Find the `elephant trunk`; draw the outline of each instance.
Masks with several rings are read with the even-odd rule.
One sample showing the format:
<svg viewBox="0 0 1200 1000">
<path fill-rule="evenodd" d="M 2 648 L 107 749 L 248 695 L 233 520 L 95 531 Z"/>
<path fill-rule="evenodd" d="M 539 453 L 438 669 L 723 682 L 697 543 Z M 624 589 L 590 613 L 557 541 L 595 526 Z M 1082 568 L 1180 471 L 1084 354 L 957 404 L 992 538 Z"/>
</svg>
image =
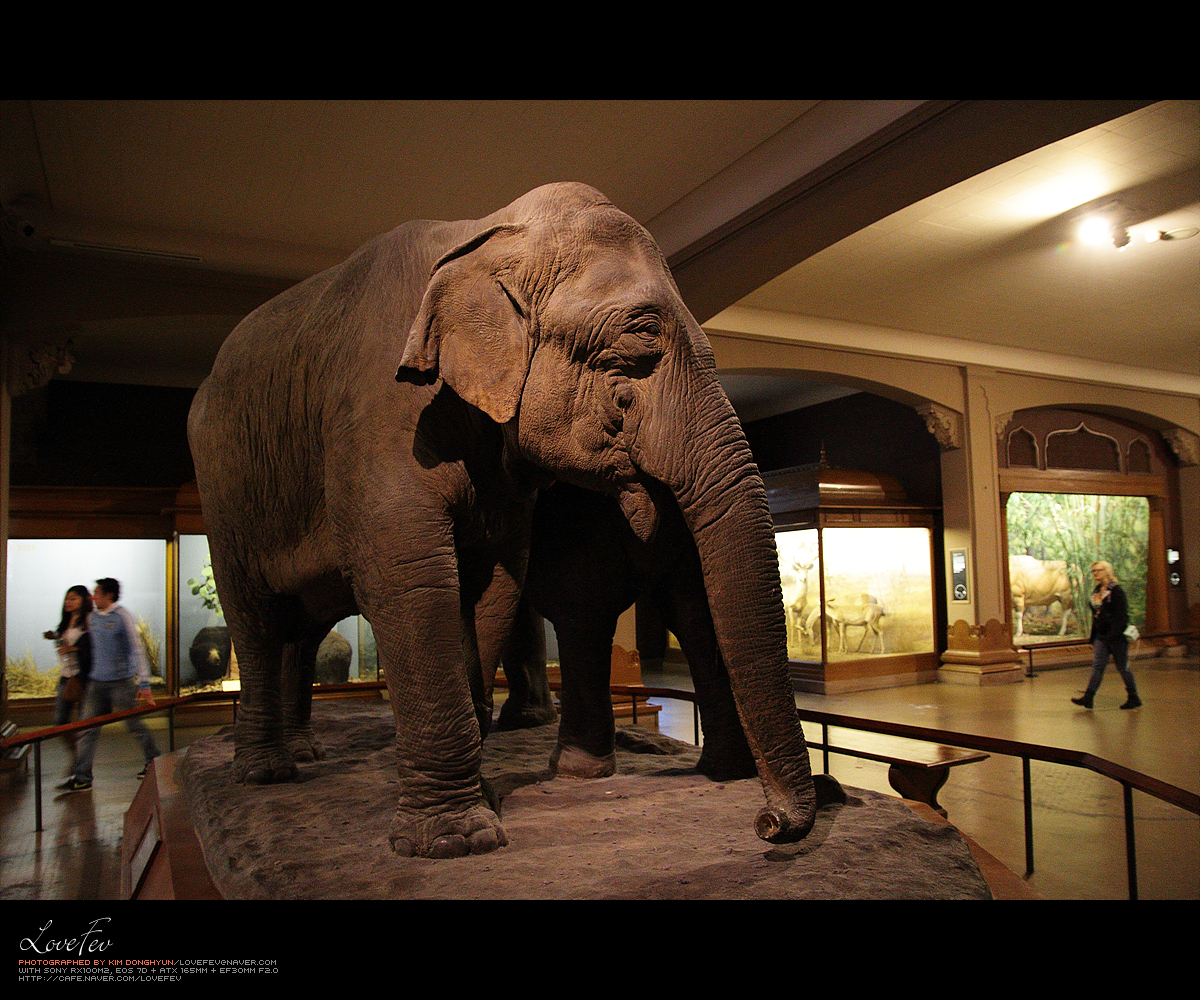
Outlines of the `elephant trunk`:
<svg viewBox="0 0 1200 1000">
<path fill-rule="evenodd" d="M 754 756 L 768 804 L 755 820 L 756 833 L 766 841 L 788 841 L 803 838 L 814 825 L 817 798 L 787 665 L 786 628 L 773 527 L 765 490 L 739 422 L 712 368 L 702 372 L 702 386 L 685 407 L 659 407 L 660 420 L 640 426 L 632 458 L 643 471 L 670 486 L 698 548 L 711 614 L 746 737 Z"/>
</svg>

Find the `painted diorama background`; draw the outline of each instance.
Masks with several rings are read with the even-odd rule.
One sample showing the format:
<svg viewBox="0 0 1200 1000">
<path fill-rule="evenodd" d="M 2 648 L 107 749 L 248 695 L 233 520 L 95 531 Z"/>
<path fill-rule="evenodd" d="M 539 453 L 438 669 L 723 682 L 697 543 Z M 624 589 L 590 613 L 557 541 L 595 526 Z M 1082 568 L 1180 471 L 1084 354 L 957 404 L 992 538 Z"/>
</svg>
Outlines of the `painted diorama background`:
<svg viewBox="0 0 1200 1000">
<path fill-rule="evenodd" d="M 91 592 L 98 578 L 113 577 L 121 583 L 119 603 L 148 625 L 150 650 L 157 648 L 160 673 L 153 681 L 161 684 L 165 661 L 167 584 L 166 579 L 166 541 L 153 539 L 9 539 L 7 548 L 8 562 L 5 657 L 11 697 L 43 697 L 53 695 L 58 673 L 55 643 L 43 638 L 44 631 L 58 628 L 64 595 L 69 587 L 82 584 Z M 33 690 L 14 686 L 14 679 L 32 666 L 38 673 Z"/>
<path fill-rule="evenodd" d="M 193 582 L 202 580 L 205 568 L 210 562 L 210 552 L 207 535 L 179 535 L 179 630 L 178 634 L 181 693 L 186 694 L 206 686 L 199 684 L 189 654 L 190 646 L 202 628 L 225 625 L 224 617 L 206 606 L 200 596 L 193 593 Z M 360 616 L 352 616 L 339 622 L 333 629 L 346 639 L 351 649 L 349 680 L 377 680 L 377 660 L 369 624 Z"/>
<path fill-rule="evenodd" d="M 1043 561 L 1064 560 L 1072 570 L 1070 576 L 1078 617 L 1071 614 L 1065 636 L 1089 636 L 1091 621 L 1088 603 L 1093 587 L 1090 565 L 1100 559 L 1111 563 L 1129 602 L 1130 623 L 1142 630 L 1145 622 L 1149 531 L 1149 504 L 1146 497 L 1040 493 L 1013 493 L 1007 501 L 1006 519 L 1010 556 L 1028 555 Z M 1042 636 L 1058 637 L 1063 611 L 1059 604 L 1025 613 L 1022 638 Z"/>
<path fill-rule="evenodd" d="M 870 633 L 864 624 L 847 625 L 845 650 L 833 625 L 826 620 L 826 660 L 850 660 L 878 653 L 935 652 L 930 530 L 920 527 L 826 528 L 822 530 L 825 601 L 829 605 L 852 610 L 875 604 L 881 611 L 882 639 Z M 816 528 L 776 532 L 786 612 L 789 616 L 788 649 L 792 659 L 815 659 L 821 657 L 820 616 L 811 617 L 821 601 Z M 801 593 L 807 600 L 797 609 Z"/>
</svg>

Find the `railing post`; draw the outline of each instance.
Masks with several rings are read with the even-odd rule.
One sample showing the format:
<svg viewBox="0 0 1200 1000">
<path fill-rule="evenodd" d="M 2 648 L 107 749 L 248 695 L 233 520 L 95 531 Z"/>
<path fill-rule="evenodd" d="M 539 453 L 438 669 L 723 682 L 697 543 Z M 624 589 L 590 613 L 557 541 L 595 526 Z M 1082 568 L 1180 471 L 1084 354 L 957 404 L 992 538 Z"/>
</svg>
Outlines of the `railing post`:
<svg viewBox="0 0 1200 1000">
<path fill-rule="evenodd" d="M 694 745 L 699 746 L 700 744 L 700 724 L 698 708 L 698 704 L 693 701 L 694 741 Z"/>
<path fill-rule="evenodd" d="M 1034 871 L 1032 811 L 1031 796 L 1030 757 L 1022 756 L 1024 816 L 1026 864 L 1025 879 L 1031 877 Z"/>
<path fill-rule="evenodd" d="M 41 745 L 43 741 L 39 740 L 34 743 L 35 806 L 35 827 L 37 832 L 41 833 L 43 828 L 42 819 Z"/>
<path fill-rule="evenodd" d="M 828 724 L 822 721 L 823 768 L 823 772 L 829 775 L 829 747 Z"/>
<path fill-rule="evenodd" d="M 1132 788 L 1129 784 L 1122 782 L 1123 787 L 1128 883 L 1129 898 L 1135 901 L 1138 897 L 1136 859 L 1133 809 L 1132 798 Z"/>
<path fill-rule="evenodd" d="M 637 714 L 637 697 L 635 693 L 631 698 L 632 702 L 632 724 L 636 726 L 638 721 Z"/>
</svg>

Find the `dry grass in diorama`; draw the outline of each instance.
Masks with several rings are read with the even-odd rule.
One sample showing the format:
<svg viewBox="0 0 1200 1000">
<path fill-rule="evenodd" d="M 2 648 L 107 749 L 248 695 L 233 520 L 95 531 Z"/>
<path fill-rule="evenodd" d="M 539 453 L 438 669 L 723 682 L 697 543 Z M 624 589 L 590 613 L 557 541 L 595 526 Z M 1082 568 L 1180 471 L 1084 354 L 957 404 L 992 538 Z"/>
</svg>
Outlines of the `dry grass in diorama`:
<svg viewBox="0 0 1200 1000">
<path fill-rule="evenodd" d="M 148 622 L 140 616 L 137 620 L 137 628 L 148 663 L 150 675 L 154 677 L 162 677 L 161 662 L 161 645 Z"/>
<path fill-rule="evenodd" d="M 27 653 L 20 658 L 5 657 L 5 674 L 9 695 L 17 697 L 49 697 L 54 696 L 58 679 L 58 670 L 53 668 L 47 671 L 39 670 L 31 653 Z"/>
</svg>

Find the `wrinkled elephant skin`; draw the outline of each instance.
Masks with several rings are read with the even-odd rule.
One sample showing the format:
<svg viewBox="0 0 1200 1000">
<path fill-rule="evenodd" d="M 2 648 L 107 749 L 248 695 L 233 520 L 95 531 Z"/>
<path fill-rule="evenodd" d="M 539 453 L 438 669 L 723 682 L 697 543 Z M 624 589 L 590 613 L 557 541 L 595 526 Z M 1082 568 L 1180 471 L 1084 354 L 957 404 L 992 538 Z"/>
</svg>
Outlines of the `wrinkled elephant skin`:
<svg viewBox="0 0 1200 1000">
<path fill-rule="evenodd" d="M 660 252 L 644 229 L 588 186 L 560 183 L 536 189 L 482 221 L 412 222 L 374 239 L 342 264 L 306 280 L 252 312 L 227 339 L 192 405 L 189 431 L 217 585 L 240 664 L 241 698 L 235 735 L 234 778 L 252 783 L 292 779 L 297 761 L 323 755 L 309 727 L 315 652 L 333 623 L 359 612 L 372 624 L 397 726 L 398 804 L 389 837 L 399 854 L 440 857 L 486 852 L 507 843 L 500 820 L 485 802 L 478 772 L 496 665 L 515 618 L 538 490 L 559 479 L 612 496 L 638 537 L 650 540 L 660 519 L 648 482 L 669 488 L 696 543 L 717 638 L 768 803 L 754 823 L 763 839 L 796 839 L 810 830 L 815 812 L 812 776 L 788 678 L 777 560 L 765 494 L 736 417 L 719 385 L 710 346 L 679 296 Z"/>
</svg>

